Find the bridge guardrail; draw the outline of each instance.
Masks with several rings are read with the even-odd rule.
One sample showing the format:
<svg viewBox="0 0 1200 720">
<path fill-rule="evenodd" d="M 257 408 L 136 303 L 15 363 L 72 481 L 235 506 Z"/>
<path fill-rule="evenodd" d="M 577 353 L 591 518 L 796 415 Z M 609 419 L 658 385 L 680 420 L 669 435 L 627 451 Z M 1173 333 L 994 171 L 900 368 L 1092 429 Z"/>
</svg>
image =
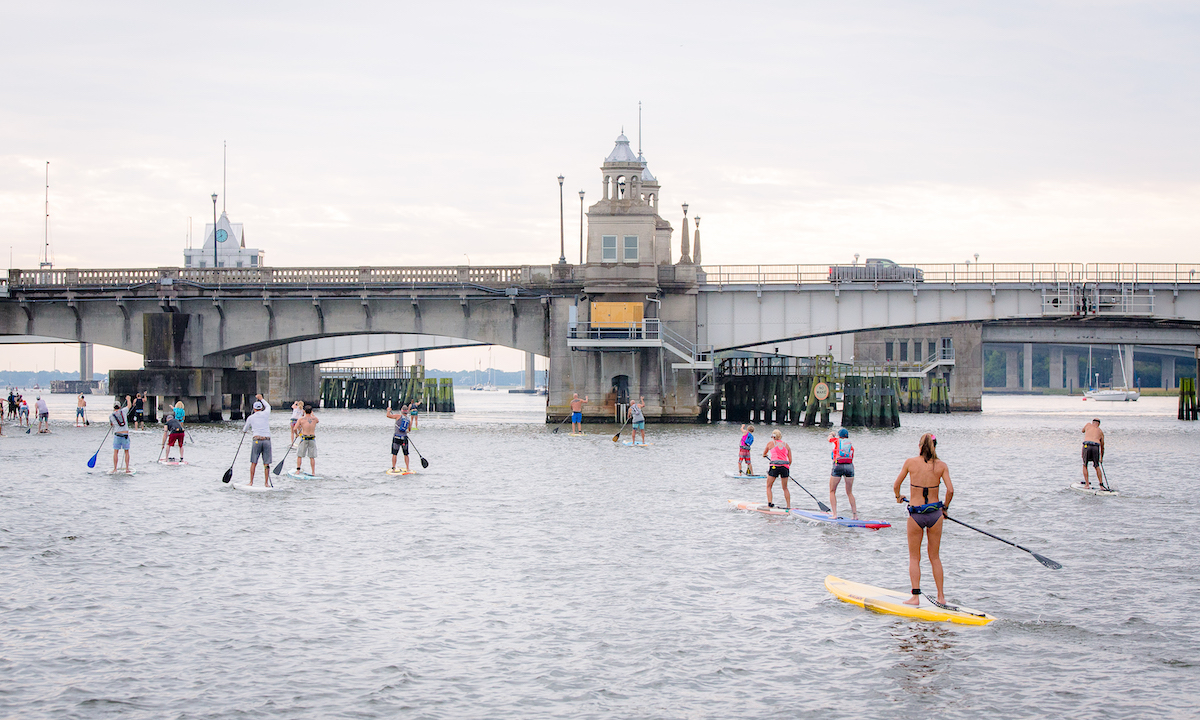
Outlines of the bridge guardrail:
<svg viewBox="0 0 1200 720">
<path fill-rule="evenodd" d="M 170 284 L 181 281 L 205 285 L 238 284 L 272 286 L 325 284 L 349 285 L 360 284 L 472 284 L 502 287 L 549 284 L 553 278 L 551 265 L 520 265 L 516 266 L 468 266 L 297 268 L 293 267 L 193 268 L 164 267 L 154 268 L 72 269 L 32 270 L 10 269 L 6 282 L 0 283 L 0 295 L 5 288 L 104 286 L 128 286 L 157 283 Z"/>
<path fill-rule="evenodd" d="M 1158 283 L 1180 284 L 1200 282 L 1200 264 L 1134 263 L 953 263 L 904 265 L 922 271 L 923 280 L 873 280 L 869 277 L 856 280 L 844 280 L 837 284 L 856 286 L 876 282 L 898 283 L 906 285 L 940 283 L 1033 284 L 1058 283 L 1062 284 L 1109 283 L 1121 284 Z M 705 285 L 725 285 L 830 284 L 830 264 L 795 264 L 791 265 L 728 265 L 702 266 Z"/>
</svg>

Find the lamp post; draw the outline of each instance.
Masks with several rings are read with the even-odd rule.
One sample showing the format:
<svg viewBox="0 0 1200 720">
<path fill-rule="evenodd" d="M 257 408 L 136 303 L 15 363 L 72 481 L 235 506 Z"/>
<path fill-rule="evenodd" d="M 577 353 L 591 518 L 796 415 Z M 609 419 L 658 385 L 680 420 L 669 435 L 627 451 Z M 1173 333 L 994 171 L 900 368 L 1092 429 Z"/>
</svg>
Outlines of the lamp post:
<svg viewBox="0 0 1200 720">
<path fill-rule="evenodd" d="M 560 257 L 559 264 L 566 264 L 565 255 L 564 211 L 563 188 L 564 176 L 560 175 L 557 177 L 560 188 Z"/>
<path fill-rule="evenodd" d="M 214 234 L 213 238 L 214 242 L 214 262 L 213 266 L 214 270 L 218 267 L 218 253 L 217 246 L 218 248 L 217 231 L 217 212 L 216 210 L 218 195 L 214 192 L 211 197 L 213 202 L 214 212 Z"/>
<path fill-rule="evenodd" d="M 584 201 L 585 191 L 580 189 L 579 196 L 581 205 L 580 206 L 580 265 L 583 264 L 583 225 Z"/>
</svg>

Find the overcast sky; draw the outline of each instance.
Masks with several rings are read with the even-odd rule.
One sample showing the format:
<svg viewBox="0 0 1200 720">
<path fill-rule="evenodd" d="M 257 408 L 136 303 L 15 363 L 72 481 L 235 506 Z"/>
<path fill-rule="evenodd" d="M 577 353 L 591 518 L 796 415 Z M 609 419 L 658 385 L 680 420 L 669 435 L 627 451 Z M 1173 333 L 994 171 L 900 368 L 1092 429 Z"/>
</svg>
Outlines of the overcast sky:
<svg viewBox="0 0 1200 720">
<path fill-rule="evenodd" d="M 702 217 L 704 264 L 844 262 L 857 253 L 909 262 L 960 262 L 979 252 L 981 262 L 1195 262 L 1200 218 L 1200 9 L 1196 2 L 885 2 L 680 3 L 337 3 L 5 3 L 0 24 L 0 225 L 17 267 L 36 266 L 43 241 L 44 162 L 50 161 L 51 252 L 60 268 L 180 265 L 190 216 L 197 246 L 221 183 L 221 145 L 229 142 L 228 212 L 271 265 L 500 264 L 551 263 L 558 258 L 558 174 L 566 175 L 567 258 L 578 254 L 579 189 L 598 199 L 601 163 L 623 126 L 637 149 L 637 102 L 644 102 L 642 149 L 663 187 L 662 212 L 678 230 L 683 201 Z"/>
</svg>

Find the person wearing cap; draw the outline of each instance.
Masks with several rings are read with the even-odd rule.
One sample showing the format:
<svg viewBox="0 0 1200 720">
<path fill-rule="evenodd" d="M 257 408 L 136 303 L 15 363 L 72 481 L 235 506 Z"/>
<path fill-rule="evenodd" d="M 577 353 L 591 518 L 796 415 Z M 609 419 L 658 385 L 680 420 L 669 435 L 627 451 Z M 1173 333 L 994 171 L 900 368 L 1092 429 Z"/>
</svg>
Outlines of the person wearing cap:
<svg viewBox="0 0 1200 720">
<path fill-rule="evenodd" d="M 849 439 L 849 434 L 847 428 L 841 428 L 835 433 L 830 433 L 829 442 L 833 444 L 831 455 L 833 462 L 829 485 L 830 517 L 838 518 L 836 491 L 843 477 L 846 484 L 845 489 L 852 513 L 853 519 L 857 520 L 856 501 L 852 491 L 855 473 L 853 463 L 854 449 Z"/>
<path fill-rule="evenodd" d="M 271 407 L 260 392 L 253 406 L 253 412 L 247 419 L 244 426 L 244 432 L 252 432 L 253 442 L 251 450 L 251 468 L 249 485 L 253 486 L 257 466 L 261 458 L 264 469 L 264 485 L 271 488 L 270 477 L 270 464 L 272 460 L 272 452 L 269 422 L 270 422 Z"/>
<path fill-rule="evenodd" d="M 49 433 L 49 410 L 46 401 L 39 395 L 35 399 L 35 404 L 39 426 L 39 434 Z"/>
<path fill-rule="evenodd" d="M 130 446 L 128 419 L 128 405 L 124 408 L 118 403 L 114 403 L 112 412 L 110 416 L 110 427 L 113 431 L 113 473 L 117 473 L 119 452 L 124 449 L 125 457 L 125 472 L 130 473 L 130 462 L 129 458 Z"/>
</svg>

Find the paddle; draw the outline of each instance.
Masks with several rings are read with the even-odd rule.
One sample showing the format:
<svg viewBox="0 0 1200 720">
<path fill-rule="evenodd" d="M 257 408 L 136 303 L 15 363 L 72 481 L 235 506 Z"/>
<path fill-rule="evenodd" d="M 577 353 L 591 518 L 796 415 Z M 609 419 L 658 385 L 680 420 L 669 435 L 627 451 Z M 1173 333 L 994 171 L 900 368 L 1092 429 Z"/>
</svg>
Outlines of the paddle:
<svg viewBox="0 0 1200 720">
<path fill-rule="evenodd" d="M 236 462 L 236 458 L 240 452 L 240 448 L 244 442 L 244 438 L 249 429 L 244 430 L 237 450 L 229 468 L 225 473 L 222 479 L 222 482 L 227 484 L 231 481 L 233 472 L 233 467 Z"/>
<path fill-rule="evenodd" d="M 96 464 L 99 450 L 103 447 L 103 445 L 112 429 L 111 424 L 106 433 L 104 438 L 98 447 L 96 452 L 89 460 L 87 464 L 88 468 L 94 468 Z"/>
<path fill-rule="evenodd" d="M 417 454 L 420 459 L 421 464 L 423 468 L 429 468 L 429 462 L 423 457 L 419 451 L 412 442 L 410 437 L 409 439 L 409 444 Z"/>
<path fill-rule="evenodd" d="M 286 460 L 288 455 L 295 445 L 294 439 L 292 443 L 288 448 L 283 458 L 275 467 L 272 473 L 277 476 L 280 475 L 283 465 Z"/>
<path fill-rule="evenodd" d="M 561 427 L 572 417 L 572 414 L 567 414 L 561 422 L 553 429 L 553 433 L 556 434 L 560 431 Z"/>
<path fill-rule="evenodd" d="M 1105 491 L 1114 491 L 1114 485 L 1111 481 L 1109 474 L 1101 459 L 1100 467 L 1103 477 L 1103 482 L 1099 484 Z"/>
<path fill-rule="evenodd" d="M 625 426 L 625 425 L 629 423 L 629 419 L 628 417 L 622 425 L 617 434 L 613 435 L 612 441 L 615 443 L 619 442 L 619 439 L 621 432 Z M 635 437 L 636 439 L 636 434 Z"/>
<path fill-rule="evenodd" d="M 1062 565 L 1058 562 L 1054 561 L 1015 543 L 968 524 L 950 516 L 943 511 L 943 517 L 964 526 L 1029 553 L 1042 564 L 1051 569 L 1061 569 Z"/>
<path fill-rule="evenodd" d="M 803 490 L 813 498 L 817 503 L 819 507 L 822 512 L 830 512 L 830 508 L 814 496 L 803 486 L 792 478 L 789 477 L 793 484 L 795 484 Z"/>
</svg>

